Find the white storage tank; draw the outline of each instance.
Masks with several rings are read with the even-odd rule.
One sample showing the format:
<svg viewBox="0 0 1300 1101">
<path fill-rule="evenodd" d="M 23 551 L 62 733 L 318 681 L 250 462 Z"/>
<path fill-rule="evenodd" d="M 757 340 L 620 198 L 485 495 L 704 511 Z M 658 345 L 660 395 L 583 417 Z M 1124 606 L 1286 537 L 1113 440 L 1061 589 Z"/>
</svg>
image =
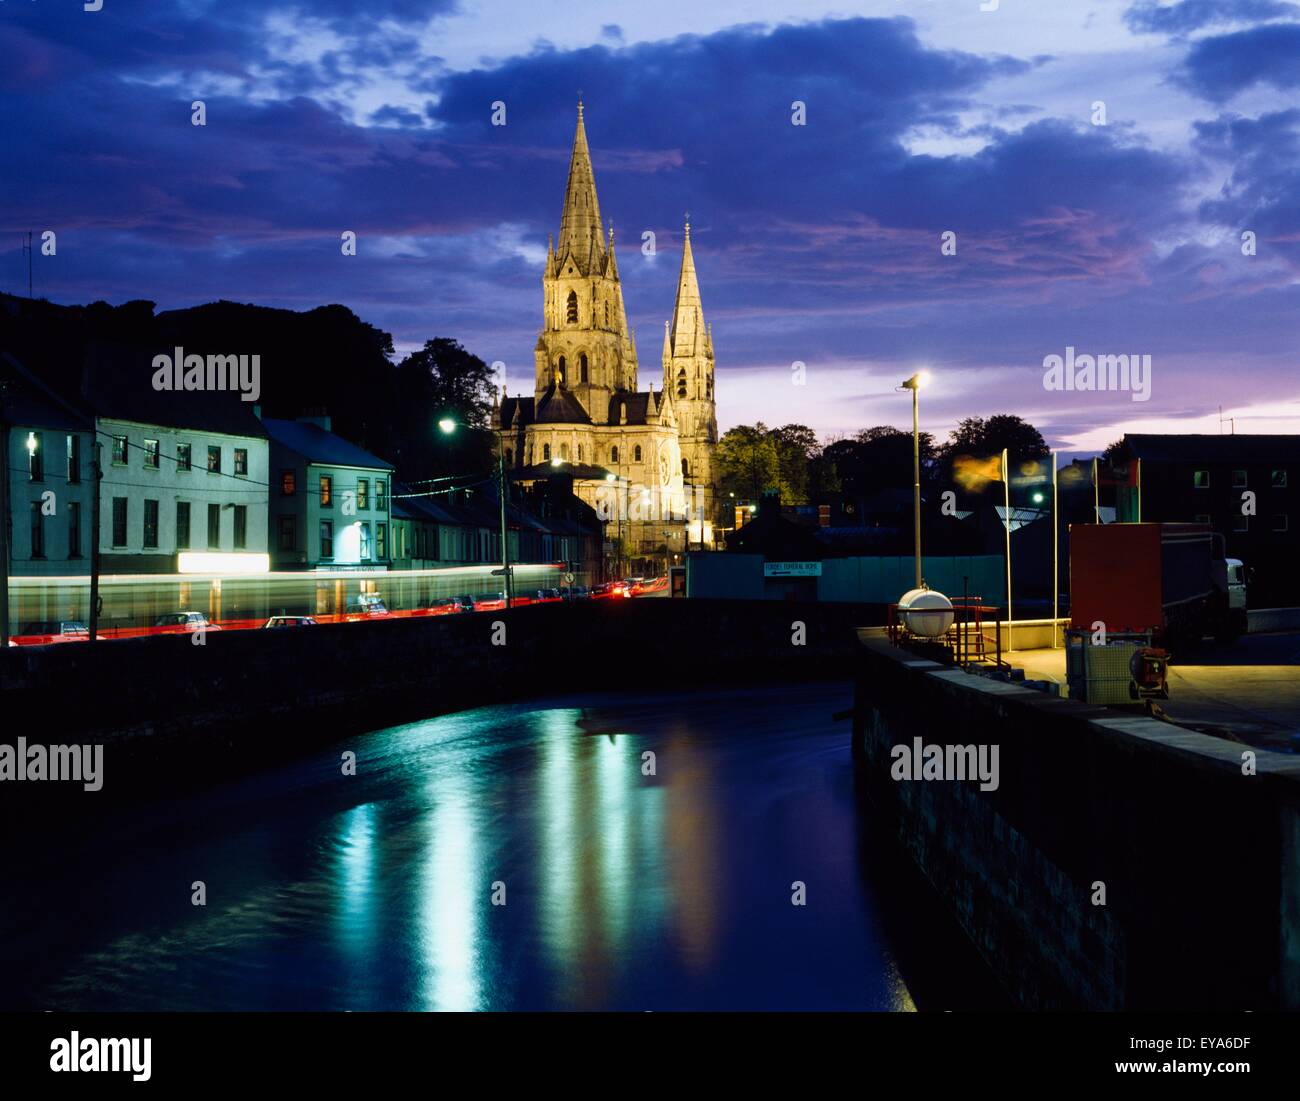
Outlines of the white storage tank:
<svg viewBox="0 0 1300 1101">
<path fill-rule="evenodd" d="M 898 613 L 900 621 L 910 632 L 921 637 L 934 638 L 943 635 L 954 622 L 954 611 L 950 601 L 944 594 L 928 589 L 913 589 L 904 594 L 898 602 Z"/>
</svg>

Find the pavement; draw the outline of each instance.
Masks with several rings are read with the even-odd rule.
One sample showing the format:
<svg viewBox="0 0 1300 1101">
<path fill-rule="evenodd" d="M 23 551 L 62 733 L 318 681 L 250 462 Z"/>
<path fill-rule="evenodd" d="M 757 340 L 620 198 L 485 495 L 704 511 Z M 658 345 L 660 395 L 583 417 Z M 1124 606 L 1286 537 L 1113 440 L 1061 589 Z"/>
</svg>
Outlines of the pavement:
<svg viewBox="0 0 1300 1101">
<path fill-rule="evenodd" d="M 1156 701 L 1168 719 L 1189 729 L 1272 750 L 1293 751 L 1292 738 L 1300 738 L 1300 631 L 1245 635 L 1229 646 L 1206 643 L 1202 649 L 1188 651 L 1184 660 L 1176 653 L 1168 671 L 1169 700 Z M 1027 678 L 1053 680 L 1062 685 L 1062 696 L 1067 695 L 1064 649 L 1015 650 L 1003 656 L 1013 665 L 1025 670 Z"/>
</svg>

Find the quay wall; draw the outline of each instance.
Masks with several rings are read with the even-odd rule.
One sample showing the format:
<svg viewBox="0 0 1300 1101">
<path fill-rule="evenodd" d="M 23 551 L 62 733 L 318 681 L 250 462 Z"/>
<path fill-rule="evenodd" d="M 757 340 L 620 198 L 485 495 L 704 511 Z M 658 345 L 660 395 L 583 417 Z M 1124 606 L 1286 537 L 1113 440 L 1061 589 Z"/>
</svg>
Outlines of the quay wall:
<svg viewBox="0 0 1300 1101">
<path fill-rule="evenodd" d="M 1300 1008 L 1300 758 L 1254 750 L 1256 775 L 1243 775 L 1245 746 L 945 667 L 864 636 L 855 680 L 853 748 L 861 782 L 892 833 L 938 892 L 1016 1002 L 1028 1009 L 1189 1009 L 1258 1010 Z M 895 780 L 893 748 L 922 744 L 998 746 L 999 782 L 996 790 L 980 790 L 978 780 Z"/>
</svg>

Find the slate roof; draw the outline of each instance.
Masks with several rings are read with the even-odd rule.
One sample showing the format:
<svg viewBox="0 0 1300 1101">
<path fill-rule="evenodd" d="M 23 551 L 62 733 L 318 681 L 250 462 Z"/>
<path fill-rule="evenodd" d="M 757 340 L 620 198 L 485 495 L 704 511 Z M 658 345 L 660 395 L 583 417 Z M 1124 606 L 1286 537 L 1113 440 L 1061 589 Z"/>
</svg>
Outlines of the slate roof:
<svg viewBox="0 0 1300 1101">
<path fill-rule="evenodd" d="M 391 471 L 392 465 L 316 424 L 307 422 L 266 418 L 261 422 L 273 443 L 292 451 L 312 463 L 337 466 L 370 468 Z"/>
<path fill-rule="evenodd" d="M 621 392 L 612 397 L 610 402 L 608 424 L 615 425 L 621 424 L 621 409 L 627 407 L 627 424 L 647 424 L 648 420 L 650 396 L 648 392 L 627 393 Z"/>
<path fill-rule="evenodd" d="M 536 423 L 592 424 L 591 418 L 576 397 L 566 389 L 553 385 L 542 398 L 536 409 Z"/>
</svg>

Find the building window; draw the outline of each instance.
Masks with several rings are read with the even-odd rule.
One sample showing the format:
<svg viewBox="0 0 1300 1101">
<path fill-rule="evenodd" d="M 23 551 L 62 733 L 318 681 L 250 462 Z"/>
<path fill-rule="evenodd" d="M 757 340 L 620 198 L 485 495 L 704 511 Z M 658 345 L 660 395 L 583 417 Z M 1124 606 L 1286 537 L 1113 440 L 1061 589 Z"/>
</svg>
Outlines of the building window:
<svg viewBox="0 0 1300 1101">
<path fill-rule="evenodd" d="M 1280 513 L 1273 516 L 1273 526 L 1272 530 L 1276 532 L 1284 532 L 1288 531 L 1288 515 Z"/>
<path fill-rule="evenodd" d="M 684 369 L 679 371 L 677 379 L 677 396 L 684 399 L 687 395 L 687 381 Z"/>
<path fill-rule="evenodd" d="M 319 482 L 320 488 L 320 507 L 325 508 L 332 507 L 332 477 L 322 475 Z"/>
<path fill-rule="evenodd" d="M 209 550 L 220 550 L 220 522 L 221 506 L 217 504 L 208 504 L 207 509 L 207 544 Z"/>
<path fill-rule="evenodd" d="M 571 324 L 576 324 L 578 320 L 578 302 L 576 292 L 570 291 L 567 300 L 566 321 Z"/>
<path fill-rule="evenodd" d="M 222 468 L 221 463 L 222 459 L 221 446 L 208 445 L 207 450 L 207 470 L 211 473 L 221 473 Z"/>
<path fill-rule="evenodd" d="M 1233 488 L 1243 488 L 1247 487 L 1247 470 L 1233 470 Z"/>
<path fill-rule="evenodd" d="M 687 457 L 682 457 L 681 464 L 682 474 L 684 478 L 689 477 L 689 465 Z"/>
<path fill-rule="evenodd" d="M 81 558 L 81 505 L 77 502 L 69 502 L 68 507 L 68 558 Z"/>
<path fill-rule="evenodd" d="M 369 484 L 367 479 L 358 479 L 357 486 L 357 506 L 358 510 L 369 509 Z"/>
<path fill-rule="evenodd" d="M 604 304 L 604 315 L 605 327 L 608 328 L 610 324 L 610 314 L 609 303 L 607 300 Z"/>
<path fill-rule="evenodd" d="M 191 445 L 187 443 L 179 443 L 177 446 L 177 453 L 176 462 L 178 471 L 184 471 L 189 472 L 192 468 L 192 452 Z"/>
<path fill-rule="evenodd" d="M 610 454 L 610 461 L 613 463 L 619 463 L 619 448 L 616 446 L 612 446 Z"/>
<path fill-rule="evenodd" d="M 112 547 L 124 547 L 127 543 L 127 499 L 123 497 L 114 497 L 112 501 Z"/>
<path fill-rule="evenodd" d="M 238 551 L 246 549 L 247 523 L 247 507 L 242 505 L 236 505 L 234 509 L 234 518 L 233 549 Z"/>
<path fill-rule="evenodd" d="M 1286 469 L 1273 469 L 1271 473 L 1270 483 L 1272 488 L 1287 488 L 1288 482 Z"/>
<path fill-rule="evenodd" d="M 146 500 L 144 501 L 143 518 L 143 546 L 147 549 L 156 549 L 158 545 L 158 526 L 159 504 L 157 500 Z"/>
<path fill-rule="evenodd" d="M 248 472 L 248 453 L 247 449 L 237 448 L 234 451 L 234 472 L 236 476 L 247 476 Z"/>
<path fill-rule="evenodd" d="M 585 352 L 580 354 L 580 382 L 585 383 L 589 382 L 588 362 L 588 358 Z"/>
<path fill-rule="evenodd" d="M 128 459 L 128 440 L 127 436 L 114 436 L 112 439 L 112 463 L 115 465 L 127 465 Z"/>
<path fill-rule="evenodd" d="M 385 479 L 376 479 L 375 486 L 375 508 L 381 512 L 387 510 L 387 485 Z"/>
<path fill-rule="evenodd" d="M 1234 513 L 1232 531 L 1240 533 L 1249 531 L 1249 518 L 1242 514 Z"/>
<path fill-rule="evenodd" d="M 543 444 L 543 462 L 549 462 L 551 457 L 551 451 L 550 444 Z"/>
<path fill-rule="evenodd" d="M 70 433 L 66 438 L 66 458 L 67 462 L 66 479 L 69 484 L 80 484 L 80 436 Z"/>
<path fill-rule="evenodd" d="M 642 460 L 642 449 L 640 445 L 636 445 L 634 449 L 633 461 L 639 464 Z"/>
<path fill-rule="evenodd" d="M 294 515 L 280 515 L 279 520 L 279 526 L 278 547 L 281 552 L 293 552 L 296 548 L 296 524 Z"/>
<path fill-rule="evenodd" d="M 362 522 L 360 525 L 360 557 L 364 560 L 369 560 L 371 557 L 371 531 L 369 522 Z"/>
<path fill-rule="evenodd" d="M 189 502 L 180 501 L 176 502 L 176 550 L 189 550 L 190 544 L 191 507 Z"/>
<path fill-rule="evenodd" d="M 31 504 L 30 520 L 31 526 L 31 558 L 40 559 L 45 557 L 44 528 L 44 519 L 42 502 L 34 500 Z"/>
<path fill-rule="evenodd" d="M 333 557 L 333 534 L 332 521 L 326 520 L 320 521 L 320 555 L 322 559 L 329 559 Z"/>
<path fill-rule="evenodd" d="M 577 452 L 577 458 L 579 463 L 582 463 L 584 460 L 584 453 L 582 445 L 578 445 Z"/>
<path fill-rule="evenodd" d="M 29 480 L 35 482 L 43 482 L 43 458 L 42 433 L 34 432 L 28 432 L 26 444 L 29 455 Z"/>
<path fill-rule="evenodd" d="M 1200 489 L 1209 487 L 1209 470 L 1195 470 L 1193 477 L 1194 488 Z"/>
<path fill-rule="evenodd" d="M 285 496 L 293 496 L 296 491 L 296 472 L 293 470 L 283 470 L 281 478 L 281 493 Z"/>
<path fill-rule="evenodd" d="M 382 560 L 386 558 L 387 544 L 387 524 L 381 522 L 376 524 L 376 555 L 377 559 Z"/>
</svg>

